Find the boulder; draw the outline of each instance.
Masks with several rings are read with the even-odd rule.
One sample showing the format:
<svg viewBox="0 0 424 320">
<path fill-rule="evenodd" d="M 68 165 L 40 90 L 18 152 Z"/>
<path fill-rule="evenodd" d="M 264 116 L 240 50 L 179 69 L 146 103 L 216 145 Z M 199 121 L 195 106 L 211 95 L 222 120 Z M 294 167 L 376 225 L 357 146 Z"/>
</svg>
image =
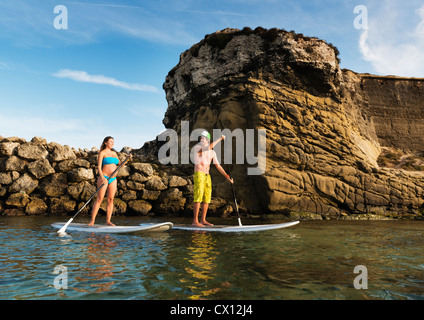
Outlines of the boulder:
<svg viewBox="0 0 424 320">
<path fill-rule="evenodd" d="M 146 189 L 150 190 L 154 190 L 159 191 L 167 189 L 166 185 L 163 182 L 160 178 L 156 176 L 152 176 L 146 183 L 145 185 Z"/>
<path fill-rule="evenodd" d="M 140 173 L 147 177 L 148 177 L 152 176 L 154 171 L 152 165 L 148 163 L 132 163 L 131 166 L 135 171 Z"/>
<path fill-rule="evenodd" d="M 187 185 L 188 184 L 186 180 L 185 179 L 174 175 L 175 176 L 171 176 L 168 180 L 168 186 L 169 188 L 178 187 L 182 187 Z"/>
<path fill-rule="evenodd" d="M 89 181 L 94 179 L 94 174 L 92 169 L 81 168 L 77 168 L 75 169 L 71 169 L 73 170 L 67 172 L 67 177 L 69 182 L 76 182 Z"/>
<path fill-rule="evenodd" d="M 144 188 L 141 192 L 141 199 L 146 200 L 152 201 L 157 200 L 161 193 L 161 191 L 157 191 L 145 189 Z"/>
<path fill-rule="evenodd" d="M 139 173 L 140 172 L 135 172 L 128 178 L 131 180 L 136 182 L 143 183 L 149 180 L 149 178 L 144 175 Z"/>
<path fill-rule="evenodd" d="M 15 155 L 17 154 L 17 150 L 20 145 L 20 143 L 14 142 L 1 142 L 0 145 L 0 156 L 8 156 Z"/>
<path fill-rule="evenodd" d="M 22 209 L 14 208 L 8 208 L 10 209 L 5 209 L 3 213 L 4 216 L 24 216 L 26 215 L 24 211 Z"/>
<path fill-rule="evenodd" d="M 35 197 L 31 197 L 30 200 L 30 201 L 27 205 L 25 210 L 26 214 L 31 215 L 36 215 L 45 214 L 47 211 L 48 207 L 45 202 L 41 199 Z"/>
<path fill-rule="evenodd" d="M 63 146 L 55 142 L 51 142 L 47 145 L 48 151 L 49 149 L 51 159 L 53 162 L 57 162 L 72 159 L 76 159 L 76 156 L 72 149 L 68 146 L 67 145 Z"/>
<path fill-rule="evenodd" d="M 149 202 L 142 200 L 133 200 L 129 202 L 128 205 L 129 210 L 133 212 L 137 215 L 147 215 L 152 208 L 152 206 Z"/>
<path fill-rule="evenodd" d="M 36 143 L 30 142 L 22 144 L 17 148 L 17 155 L 21 158 L 27 160 L 34 160 L 43 159 L 47 157 L 49 153 L 48 152 L 44 146 Z"/>
<path fill-rule="evenodd" d="M 41 159 L 35 161 L 28 164 L 28 171 L 34 176 L 38 179 L 44 178 L 45 177 L 56 172 L 54 170 L 47 159 Z"/>
<path fill-rule="evenodd" d="M 30 198 L 29 197 L 26 193 L 22 192 L 17 192 L 19 193 L 14 193 L 10 195 L 8 199 L 5 201 L 6 205 L 16 207 L 21 209 L 25 208 L 28 203 L 30 202 Z"/>
<path fill-rule="evenodd" d="M 80 168 L 90 169 L 90 162 L 84 159 L 71 159 L 69 160 L 64 160 L 58 163 L 56 167 L 57 171 L 60 172 L 67 172 L 73 169 Z"/>
<path fill-rule="evenodd" d="M 49 209 L 51 214 L 58 215 L 67 215 L 72 212 L 75 211 L 76 207 L 76 201 L 65 198 L 51 198 Z"/>
<path fill-rule="evenodd" d="M 155 213 L 162 214 L 178 213 L 183 211 L 185 206 L 186 200 L 182 195 L 182 191 L 179 191 L 178 188 L 171 188 L 161 194 L 156 203 L 154 209 Z"/>
<path fill-rule="evenodd" d="M 42 193 L 44 196 L 51 197 L 59 198 L 60 196 L 65 195 L 68 187 L 68 183 L 67 176 L 65 173 L 55 173 L 44 179 L 42 183 L 40 184 L 39 189 Z"/>
<path fill-rule="evenodd" d="M 29 195 L 30 194 L 37 188 L 39 184 L 38 180 L 35 179 L 28 174 L 26 172 L 25 174 L 21 176 L 15 181 L 12 184 L 9 188 L 8 191 L 10 193 L 24 192 Z"/>
<path fill-rule="evenodd" d="M 12 176 L 10 172 L 0 172 L 0 184 L 7 185 L 11 184 L 13 180 L 12 181 Z"/>
<path fill-rule="evenodd" d="M 15 171 L 20 173 L 25 171 L 28 162 L 16 156 L 11 156 L 9 157 L 1 160 L 0 163 L 0 170 L 5 171 Z"/>
<path fill-rule="evenodd" d="M 113 205 L 113 214 L 116 215 L 122 215 L 126 213 L 128 208 L 128 206 L 125 202 L 118 198 L 114 198 Z M 100 208 L 102 211 L 106 212 L 107 208 L 107 197 L 105 197 L 102 202 Z"/>
</svg>

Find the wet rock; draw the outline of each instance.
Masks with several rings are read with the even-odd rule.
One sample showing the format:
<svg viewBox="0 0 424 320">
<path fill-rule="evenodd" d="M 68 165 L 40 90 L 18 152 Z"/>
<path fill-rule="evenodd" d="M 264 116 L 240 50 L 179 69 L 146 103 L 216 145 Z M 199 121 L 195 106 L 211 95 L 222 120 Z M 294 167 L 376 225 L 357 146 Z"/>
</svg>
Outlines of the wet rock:
<svg viewBox="0 0 424 320">
<path fill-rule="evenodd" d="M 5 209 L 3 213 L 4 216 L 24 216 L 26 215 L 24 211 L 20 209 L 14 208 L 8 208 L 10 209 Z"/>
</svg>

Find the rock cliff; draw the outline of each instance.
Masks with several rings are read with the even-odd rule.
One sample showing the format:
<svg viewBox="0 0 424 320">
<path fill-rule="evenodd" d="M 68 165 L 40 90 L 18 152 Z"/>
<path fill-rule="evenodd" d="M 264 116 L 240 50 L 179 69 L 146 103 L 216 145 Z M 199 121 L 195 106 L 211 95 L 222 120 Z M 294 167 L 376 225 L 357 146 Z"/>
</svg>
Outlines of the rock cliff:
<svg viewBox="0 0 424 320">
<path fill-rule="evenodd" d="M 227 129 L 230 134 L 241 131 L 246 138 L 249 130 L 266 130 L 265 159 L 266 168 L 263 174 L 249 175 L 248 170 L 253 164 L 246 161 L 230 165 L 242 214 L 283 214 L 291 218 L 326 219 L 408 217 L 422 219 L 424 199 L 424 184 L 422 167 L 416 164 L 401 168 L 411 154 L 416 158 L 422 157 L 424 126 L 423 79 L 372 76 L 339 69 L 338 49 L 322 40 L 278 29 L 227 29 L 211 34 L 181 54 L 179 63 L 167 75 L 164 85 L 168 106 L 163 122 L 166 128 L 182 132 L 183 123 L 188 123 L 190 129 Z M 30 143 L 20 138 L 0 138 L 0 211 L 6 214 L 67 214 L 80 207 L 95 190 L 95 167 L 97 151 L 80 151 L 35 137 Z M 157 139 L 146 143 L 141 149 L 132 151 L 136 159 L 119 173 L 118 193 L 115 202 L 115 214 L 192 214 L 192 164 L 165 165 L 158 162 L 158 152 L 165 143 Z M 226 215 L 232 212 L 232 192 L 229 183 L 212 167 L 213 199 L 210 208 L 212 214 Z M 241 142 L 230 135 L 217 149 L 233 141 L 233 159 L 237 159 L 235 145 Z M 253 140 L 257 152 L 260 140 Z M 221 163 L 225 152 L 221 152 Z M 182 146 L 182 137 L 178 141 Z"/>
<path fill-rule="evenodd" d="M 422 151 L 423 124 L 423 80 L 372 76 L 339 69 L 338 49 L 325 41 L 282 30 L 246 29 L 226 29 L 207 36 L 181 55 L 178 65 L 170 71 L 163 86 L 168 100 L 168 108 L 163 123 L 168 128 L 180 131 L 182 121 L 189 121 L 190 129 L 203 128 L 211 131 L 216 128 L 243 129 L 266 129 L 266 172 L 261 175 L 247 175 L 248 164 L 232 165 L 237 193 L 244 209 L 252 213 L 306 213 L 317 218 L 339 218 L 356 214 L 378 214 L 382 216 L 421 215 L 423 203 L 423 176 L 421 172 L 412 172 L 381 167 L 377 162 L 383 148 L 393 147 L 415 152 Z M 219 175 L 213 173 L 214 196 L 229 200 L 231 193 L 228 186 Z M 144 151 L 157 150 L 148 144 Z"/>
</svg>

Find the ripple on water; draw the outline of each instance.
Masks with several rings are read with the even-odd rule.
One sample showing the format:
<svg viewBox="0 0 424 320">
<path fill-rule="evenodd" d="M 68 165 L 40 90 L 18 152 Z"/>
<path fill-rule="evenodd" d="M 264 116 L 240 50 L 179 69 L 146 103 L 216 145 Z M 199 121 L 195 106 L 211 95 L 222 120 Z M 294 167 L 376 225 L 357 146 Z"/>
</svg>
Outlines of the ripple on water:
<svg viewBox="0 0 424 320">
<path fill-rule="evenodd" d="M 270 232 L 242 234 L 221 234 L 172 230 L 168 232 L 142 235 L 108 235 L 73 233 L 60 237 L 49 225 L 54 221 L 47 217 L 36 218 L 26 217 L 0 217 L 0 229 L 2 233 L 2 254 L 0 258 L 0 299 L 260 299 L 422 299 L 424 295 L 422 241 L 424 233 L 424 224 L 419 222 L 334 222 L 330 221 L 312 222 L 303 222 L 291 228 Z M 356 275 L 353 271 L 356 265 L 365 265 L 368 270 L 368 290 L 357 290 L 352 286 Z M 65 267 L 67 272 L 67 289 L 58 290 L 55 286 L 55 279 L 63 273 L 54 273 L 55 268 Z M 132 219 L 122 218 L 127 223 Z"/>
</svg>

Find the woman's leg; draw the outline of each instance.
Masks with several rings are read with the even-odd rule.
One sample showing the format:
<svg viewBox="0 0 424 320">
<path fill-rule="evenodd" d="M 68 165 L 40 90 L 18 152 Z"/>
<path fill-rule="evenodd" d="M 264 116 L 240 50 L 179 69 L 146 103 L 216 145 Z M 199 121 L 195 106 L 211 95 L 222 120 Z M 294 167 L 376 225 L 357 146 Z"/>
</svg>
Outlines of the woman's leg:
<svg viewBox="0 0 424 320">
<path fill-rule="evenodd" d="M 109 225 L 113 226 L 115 225 L 111 222 L 111 218 L 113 211 L 113 203 L 114 197 L 116 193 L 117 189 L 117 180 L 114 180 L 113 182 L 109 184 L 107 189 L 108 193 L 107 198 L 106 219 L 106 224 Z"/>
<path fill-rule="evenodd" d="M 97 198 L 94 205 L 92 209 L 91 218 L 91 220 L 89 224 L 87 225 L 91 226 L 94 225 L 96 216 L 97 216 L 98 211 L 102 202 L 107 189 L 107 187 L 103 186 L 99 192 L 97 196 Z M 99 178 L 97 184 L 97 188 L 98 188 L 102 185 L 103 181 Z"/>
</svg>

